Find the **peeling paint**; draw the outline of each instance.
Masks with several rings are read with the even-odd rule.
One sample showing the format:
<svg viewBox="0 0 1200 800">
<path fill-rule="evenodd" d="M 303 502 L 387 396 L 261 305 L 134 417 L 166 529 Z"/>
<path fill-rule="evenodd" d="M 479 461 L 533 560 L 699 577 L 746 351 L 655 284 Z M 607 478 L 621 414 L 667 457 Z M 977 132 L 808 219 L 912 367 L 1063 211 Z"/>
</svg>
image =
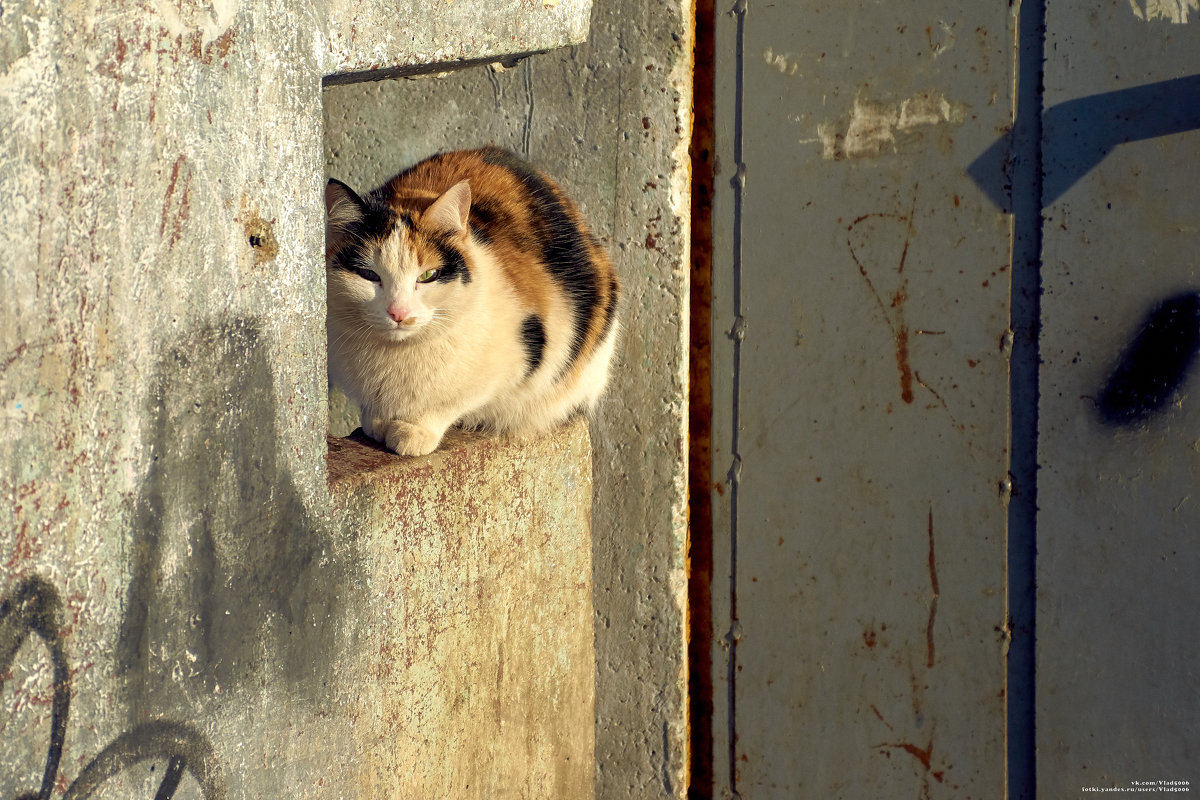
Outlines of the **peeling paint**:
<svg viewBox="0 0 1200 800">
<path fill-rule="evenodd" d="M 939 20 L 938 25 L 943 35 L 943 40 L 939 42 L 935 42 L 933 38 L 933 30 L 932 26 L 926 27 L 925 31 L 931 54 L 936 58 L 952 48 L 955 43 L 955 24 Z"/>
<path fill-rule="evenodd" d="M 201 46 L 206 47 L 229 30 L 240 7 L 242 0 L 209 0 L 205 2 L 192 2 L 172 3 L 167 0 L 153 0 L 152 5 L 158 15 L 160 23 L 173 37 L 187 37 L 194 33 L 201 34 Z"/>
<path fill-rule="evenodd" d="M 1164 19 L 1174 24 L 1185 24 L 1189 22 L 1189 15 L 1195 11 L 1200 11 L 1200 0 L 1129 0 L 1130 6 L 1135 16 L 1142 21 L 1150 21 L 1158 19 Z"/>
<path fill-rule="evenodd" d="M 965 120 L 968 108 L 965 104 L 951 102 L 939 91 L 928 91 L 918 93 L 897 103 L 868 100 L 861 95 L 856 96 L 848 119 L 818 124 L 817 129 L 818 138 L 823 146 L 823 157 L 828 160 L 877 157 L 887 148 L 895 148 L 898 131 L 907 133 L 921 128 L 942 125 L 959 125 Z"/>
<path fill-rule="evenodd" d="M 795 60 L 795 56 L 791 53 L 781 54 L 776 54 L 771 47 L 766 47 L 763 52 L 763 59 L 767 65 L 778 72 L 783 75 L 792 76 L 796 74 L 798 70 L 798 64 Z"/>
</svg>

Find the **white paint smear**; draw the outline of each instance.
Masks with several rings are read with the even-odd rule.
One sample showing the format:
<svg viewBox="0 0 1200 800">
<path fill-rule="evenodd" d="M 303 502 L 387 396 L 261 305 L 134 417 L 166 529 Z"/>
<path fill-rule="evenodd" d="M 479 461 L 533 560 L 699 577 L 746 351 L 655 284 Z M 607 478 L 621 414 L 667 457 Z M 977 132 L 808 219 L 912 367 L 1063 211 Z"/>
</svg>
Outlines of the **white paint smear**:
<svg viewBox="0 0 1200 800">
<path fill-rule="evenodd" d="M 918 128 L 949 124 L 960 124 L 966 116 L 966 105 L 950 103 L 939 91 L 920 92 L 898 103 L 870 101 L 860 96 L 855 98 L 849 118 L 817 125 L 818 137 L 823 147 L 823 158 L 830 160 L 878 156 L 885 148 L 894 146 L 897 131 L 907 132 Z"/>
<path fill-rule="evenodd" d="M 771 47 L 766 47 L 763 52 L 763 57 L 766 64 L 777 71 L 781 74 L 790 76 L 795 75 L 798 69 L 798 64 L 791 53 L 783 54 L 776 54 Z"/>
<path fill-rule="evenodd" d="M 203 31 L 202 45 L 206 46 L 221 36 L 232 26 L 233 20 L 239 10 L 240 0 L 212 0 L 212 12 L 209 18 L 202 21 L 201 27 Z"/>
<path fill-rule="evenodd" d="M 940 19 L 938 23 L 944 35 L 944 42 L 934 43 L 930 37 L 931 54 L 936 58 L 953 47 L 956 39 L 954 31 L 955 25 L 946 23 Z"/>
<path fill-rule="evenodd" d="M 240 7 L 240 0 L 211 0 L 211 2 L 174 3 L 167 0 L 154 0 L 154 6 L 163 27 L 173 36 L 180 37 L 198 30 L 202 35 L 202 45 L 206 46 L 226 32 L 230 27 Z"/>
<path fill-rule="evenodd" d="M 1200 11 L 1200 0 L 1129 0 L 1133 13 L 1140 19 L 1144 21 L 1150 21 L 1158 19 L 1165 19 L 1176 24 L 1184 24 L 1188 22 L 1190 13 Z"/>
</svg>

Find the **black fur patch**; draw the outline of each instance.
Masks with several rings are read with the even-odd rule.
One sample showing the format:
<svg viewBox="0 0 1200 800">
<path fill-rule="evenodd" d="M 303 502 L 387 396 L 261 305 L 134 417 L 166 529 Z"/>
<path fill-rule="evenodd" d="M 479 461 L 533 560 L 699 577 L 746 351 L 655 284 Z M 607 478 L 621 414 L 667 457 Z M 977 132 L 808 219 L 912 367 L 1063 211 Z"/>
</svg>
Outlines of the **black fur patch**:
<svg viewBox="0 0 1200 800">
<path fill-rule="evenodd" d="M 441 272 L 435 281 L 444 283 L 461 279 L 463 283 L 470 283 L 472 277 L 470 271 L 460 250 L 446 237 L 430 237 L 430 241 L 438 251 L 442 261 Z"/>
<path fill-rule="evenodd" d="M 397 215 L 390 206 L 371 192 L 364 201 L 364 216 L 360 223 L 365 238 L 377 238 L 382 240 L 391 235 L 399 221 Z"/>
<path fill-rule="evenodd" d="M 351 245 L 343 248 L 335 255 L 330 266 L 334 268 L 352 272 L 362 268 L 369 269 L 373 269 L 374 265 L 366 261 L 362 256 L 360 247 L 355 245 Z"/>
<path fill-rule="evenodd" d="M 521 327 L 521 340 L 525 350 L 527 366 L 526 377 L 533 374 L 542 363 L 546 341 L 545 329 L 540 318 L 536 315 L 529 315 L 523 321 Z"/>
<path fill-rule="evenodd" d="M 574 320 L 570 353 L 563 370 L 567 369 L 579 356 L 599 298 L 598 287 L 586 240 L 550 184 L 531 166 L 512 153 L 498 148 L 487 148 L 482 151 L 482 159 L 487 163 L 505 168 L 521 181 L 539 212 L 532 217 L 539 222 L 534 227 L 535 244 L 541 249 L 542 258 L 553 278 L 570 298 Z"/>
<path fill-rule="evenodd" d="M 350 198 L 358 204 L 361 211 L 361 218 L 345 225 L 343 229 L 345 240 L 351 243 L 342 248 L 334 257 L 330 266 L 334 268 L 352 271 L 359 267 L 373 268 L 373 265 L 365 263 L 362 258 L 362 243 L 383 240 L 393 232 L 399 220 L 394 211 L 373 192 L 361 199 L 342 183 L 349 193 Z"/>
<path fill-rule="evenodd" d="M 605 307 L 603 325 L 599 340 L 603 340 L 611 328 L 615 319 L 616 309 L 619 297 L 619 284 L 615 277 L 610 279 L 609 295 Z"/>
<path fill-rule="evenodd" d="M 498 227 L 505 224 L 504 212 L 486 199 L 473 199 L 469 215 L 470 230 L 476 239 L 485 244 L 490 244 L 495 240 L 494 232 Z"/>
</svg>

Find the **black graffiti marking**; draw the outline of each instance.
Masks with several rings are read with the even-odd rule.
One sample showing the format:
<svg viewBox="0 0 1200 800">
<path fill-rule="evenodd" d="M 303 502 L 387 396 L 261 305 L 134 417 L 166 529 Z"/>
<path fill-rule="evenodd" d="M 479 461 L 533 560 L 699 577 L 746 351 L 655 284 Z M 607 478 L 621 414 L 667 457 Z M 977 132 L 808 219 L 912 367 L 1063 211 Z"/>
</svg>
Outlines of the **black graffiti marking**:
<svg viewBox="0 0 1200 800">
<path fill-rule="evenodd" d="M 16 654 L 31 633 L 40 637 L 49 649 L 53 668 L 53 695 L 50 740 L 41 788 L 37 795 L 29 794 L 22 797 L 49 800 L 53 788 L 62 754 L 70 703 L 69 670 L 64 649 L 60 638 L 62 602 L 54 586 L 39 576 L 34 576 L 21 582 L 10 596 L 0 602 L 0 690 L 4 684 L 4 676 L 9 674 Z"/>
<path fill-rule="evenodd" d="M 1186 378 L 1200 348 L 1200 293 L 1186 293 L 1169 298 L 1149 313 L 1136 337 L 1119 359 L 1097 401 L 1098 411 L 1105 422 L 1116 425 L 1129 424 L 1143 420 L 1161 409 L 1171 401 Z"/>
<path fill-rule="evenodd" d="M 183 724 L 165 721 L 156 721 L 139 725 L 119 736 L 88 764 L 66 791 L 63 800 L 85 800 L 107 781 L 134 764 L 148 760 L 167 760 L 168 766 L 154 800 L 169 800 L 174 797 L 186 769 L 195 777 L 206 800 L 225 800 L 226 788 L 221 778 L 212 746 L 203 735 Z M 16 800 L 49 800 L 57 778 L 66 735 L 71 692 L 69 666 L 61 639 L 62 601 L 55 587 L 39 575 L 22 580 L 11 594 L 0 602 L 0 690 L 10 672 L 17 653 L 31 633 L 41 638 L 49 650 L 53 667 L 53 697 L 50 740 L 40 791 L 21 795 Z"/>
<path fill-rule="evenodd" d="M 175 756 L 170 759 L 167 772 L 154 799 L 157 800 L 165 800 L 174 796 L 182 777 L 187 762 L 181 757 Z"/>
<path fill-rule="evenodd" d="M 137 763 L 149 760 L 168 760 L 168 767 L 154 800 L 170 800 L 179 786 L 185 768 L 196 779 L 206 800 L 225 800 L 226 788 L 221 778 L 212 746 L 202 734 L 181 723 L 158 721 L 139 725 L 118 737 L 88 764 L 64 795 L 64 800 L 85 800 L 107 781 Z"/>
</svg>

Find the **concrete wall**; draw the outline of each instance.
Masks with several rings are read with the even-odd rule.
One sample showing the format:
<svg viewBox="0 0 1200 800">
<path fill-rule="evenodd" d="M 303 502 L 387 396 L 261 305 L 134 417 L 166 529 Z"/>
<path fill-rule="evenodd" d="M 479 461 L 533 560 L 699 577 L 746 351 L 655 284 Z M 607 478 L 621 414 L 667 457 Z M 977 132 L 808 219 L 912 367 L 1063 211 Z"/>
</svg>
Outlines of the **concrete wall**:
<svg viewBox="0 0 1200 800">
<path fill-rule="evenodd" d="M 0 253 L 0 629 L 0 794 L 87 794 L 102 784 L 117 793 L 218 797 L 587 796 L 592 784 L 590 447 L 578 426 L 521 449 L 500 443 L 461 442 L 432 460 L 402 464 L 359 443 L 326 443 L 321 82 L 325 75 L 494 58 L 578 42 L 585 33 L 589 3 L 460 2 L 429 8 L 409 2 L 226 2 L 62 4 L 52 0 L 18 0 L 0 9 L 0 188 L 5 198 Z"/>
<path fill-rule="evenodd" d="M 587 44 L 530 58 L 505 71 L 484 67 L 434 78 L 332 87 L 325 91 L 327 163 L 329 174 L 362 189 L 371 188 L 409 164 L 436 151 L 494 143 L 524 154 L 559 179 L 577 200 L 614 259 L 626 293 L 620 312 L 624 328 L 610 389 L 593 424 L 595 499 L 593 516 L 596 644 L 596 793 L 605 798 L 683 796 L 686 747 L 684 719 L 685 641 L 685 425 L 687 264 L 689 198 L 687 156 L 689 129 L 691 24 L 688 4 L 611 0 L 596 4 Z M 343 432 L 358 425 L 353 412 L 339 423 Z"/>
</svg>

